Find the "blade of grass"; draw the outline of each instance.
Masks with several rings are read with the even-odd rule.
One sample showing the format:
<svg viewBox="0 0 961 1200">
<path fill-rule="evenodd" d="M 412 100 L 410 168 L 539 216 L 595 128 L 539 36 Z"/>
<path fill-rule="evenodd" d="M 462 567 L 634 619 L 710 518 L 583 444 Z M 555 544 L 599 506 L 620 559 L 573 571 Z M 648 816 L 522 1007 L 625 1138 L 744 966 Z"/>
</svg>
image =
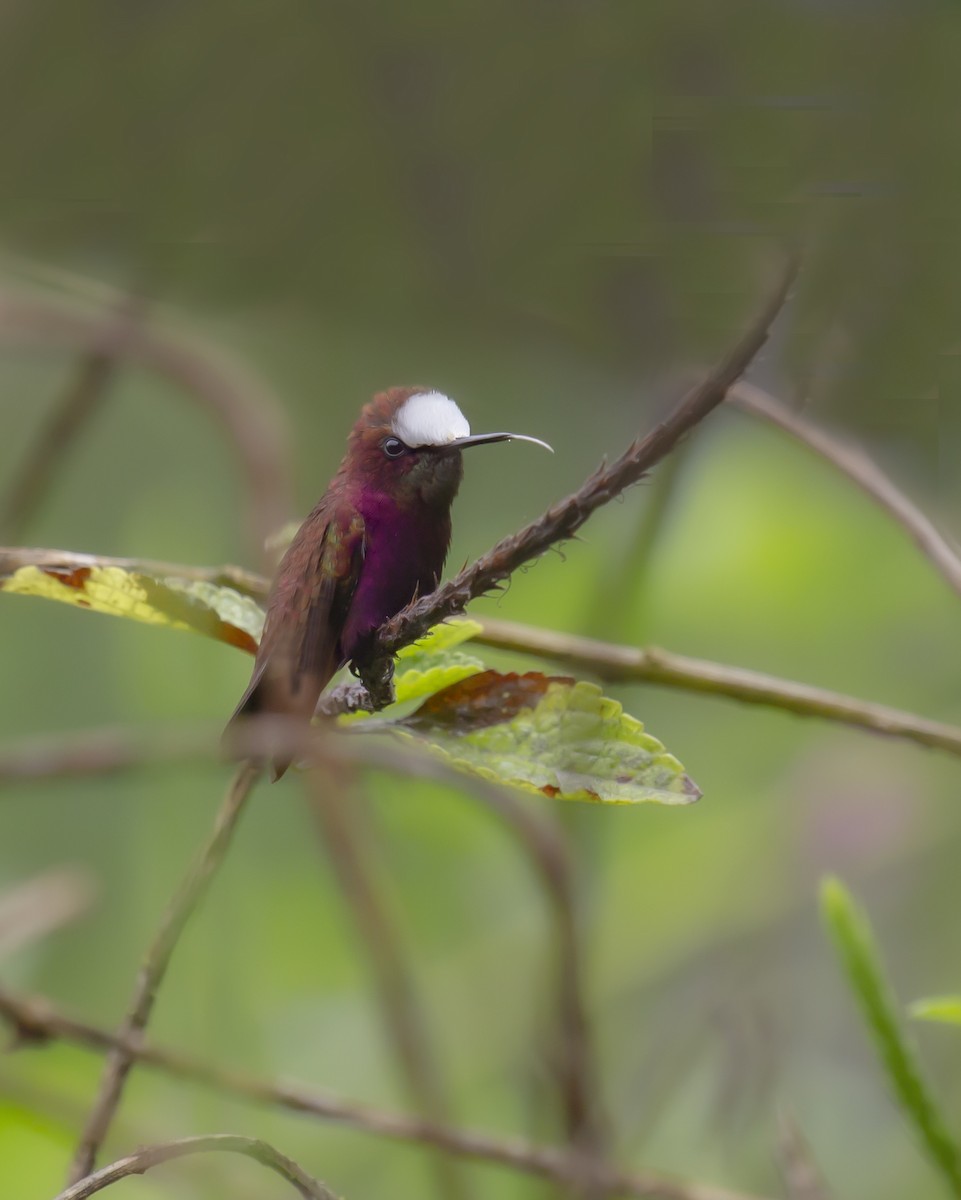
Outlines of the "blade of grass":
<svg viewBox="0 0 961 1200">
<path fill-rule="evenodd" d="M 961 995 L 946 996 L 921 999 L 912 1003 L 909 1007 L 908 1012 L 914 1019 L 957 1025 L 961 1025 Z"/>
<path fill-rule="evenodd" d="M 900 1021 L 899 1008 L 885 973 L 880 953 L 867 917 L 841 882 L 829 877 L 822 883 L 820 895 L 822 916 L 874 1041 L 894 1092 L 917 1135 L 925 1152 L 942 1175 L 952 1195 L 961 1198 L 961 1155 L 926 1081 L 915 1049 Z"/>
</svg>

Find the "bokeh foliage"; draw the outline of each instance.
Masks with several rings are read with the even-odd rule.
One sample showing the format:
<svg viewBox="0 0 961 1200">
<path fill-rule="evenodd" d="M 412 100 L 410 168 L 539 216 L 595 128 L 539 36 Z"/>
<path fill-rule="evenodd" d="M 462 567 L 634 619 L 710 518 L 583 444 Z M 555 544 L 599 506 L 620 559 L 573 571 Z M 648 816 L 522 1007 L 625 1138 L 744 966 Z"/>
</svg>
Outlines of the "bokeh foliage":
<svg viewBox="0 0 961 1200">
<path fill-rule="evenodd" d="M 359 403 L 379 386 L 419 380 L 454 393 L 478 429 L 516 425 L 555 444 L 552 461 L 501 446 L 472 462 L 455 513 L 454 567 L 533 515 L 654 418 L 671 387 L 660 379 L 718 352 L 753 305 L 773 234 L 809 234 L 813 260 L 759 377 L 865 443 L 948 528 L 958 532 L 961 144 L 954 130 L 961 80 L 961 11 L 956 4 L 750 3 L 368 5 L 8 0 L 0 13 L 0 103 L 7 117 L 0 166 L 0 235 L 10 252 L 146 293 L 156 312 L 233 349 L 281 395 L 296 435 L 295 487 L 304 510 L 325 486 Z M 869 902 L 902 996 L 957 990 L 958 765 L 906 746 L 651 688 L 619 688 L 616 695 L 681 756 L 706 795 L 694 808 L 565 812 L 582 875 L 592 1006 L 624 1155 L 682 1174 L 778 1194 L 771 1152 L 776 1102 L 790 1104 L 838 1195 L 920 1195 L 928 1174 L 882 1088 L 817 927 L 816 879 L 837 871 Z M 958 604 L 899 534 L 819 462 L 736 414 L 718 414 L 685 450 L 648 558 L 624 593 L 609 593 L 656 485 L 639 488 L 588 526 L 582 540 L 523 574 L 485 610 L 571 631 L 617 636 L 768 670 L 956 720 L 960 718 Z M 368 973 L 294 783 L 260 794 L 222 877 L 180 950 L 156 1017 L 156 1036 L 264 1072 L 304 1077 L 353 1096 L 402 1104 L 370 996 Z M 506 834 L 468 800 L 437 786 L 376 775 L 369 781 L 375 855 L 464 1121 L 552 1135 L 544 902 Z M 0 885 L 61 863 L 80 864 L 98 882 L 99 900 L 80 921 L 1 964 L 6 978 L 108 1023 L 120 1015 L 140 952 L 224 785 L 213 767 L 5 790 L 0 807 Z M 33 544 L 192 562 L 253 561 L 234 464 L 217 431 L 166 382 L 124 370 L 29 531 Z M 227 716 L 245 683 L 246 662 L 222 646 L 53 606 L 10 601 L 3 609 L 2 735 Z M 226 1128 L 267 1137 L 357 1200 L 420 1193 L 428 1183 L 422 1153 L 247 1108 L 146 1074 L 136 1075 L 114 1149 L 162 1135 Z M 7 1195 L 36 1200 L 55 1194 L 98 1064 L 78 1051 L 59 1048 L 0 1060 L 0 1175 Z M 73 370 L 69 355 L 5 344 L 0 359 L 0 478 L 7 478 Z M 961 1053 L 950 1030 L 919 1026 L 947 1112 L 961 1121 Z M 195 1195 L 270 1195 L 261 1179 L 219 1164 Z M 471 1167 L 480 1195 L 531 1197 L 541 1186 Z M 45 288 L 9 264 L 1 286 Z"/>
</svg>

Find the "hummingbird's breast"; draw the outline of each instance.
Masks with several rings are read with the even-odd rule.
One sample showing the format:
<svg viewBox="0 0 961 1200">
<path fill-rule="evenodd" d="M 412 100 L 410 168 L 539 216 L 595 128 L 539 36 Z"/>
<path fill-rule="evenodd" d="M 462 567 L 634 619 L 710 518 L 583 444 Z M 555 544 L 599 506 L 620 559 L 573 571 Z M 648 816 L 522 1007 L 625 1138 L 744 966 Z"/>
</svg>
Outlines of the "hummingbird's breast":
<svg viewBox="0 0 961 1200">
<path fill-rule="evenodd" d="M 415 596 L 430 593 L 438 583 L 450 543 L 451 525 L 449 507 L 441 510 L 418 503 L 400 506 L 390 497 L 375 493 L 362 497 L 358 505 L 365 523 L 365 553 L 358 583 L 341 639 L 341 648 L 345 662 L 355 657 L 370 634 L 409 603 Z"/>
</svg>

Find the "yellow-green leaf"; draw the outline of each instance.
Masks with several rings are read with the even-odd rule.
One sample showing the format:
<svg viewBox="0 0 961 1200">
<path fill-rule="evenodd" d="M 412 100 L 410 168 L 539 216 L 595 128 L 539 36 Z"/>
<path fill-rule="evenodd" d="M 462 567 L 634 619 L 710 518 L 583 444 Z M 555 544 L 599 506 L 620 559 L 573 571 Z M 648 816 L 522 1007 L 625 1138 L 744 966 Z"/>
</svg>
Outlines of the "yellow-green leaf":
<svg viewBox="0 0 961 1200">
<path fill-rule="evenodd" d="M 483 627 L 477 622 L 466 618 L 454 618 L 431 629 L 424 638 L 401 649 L 398 654 L 394 679 L 395 703 L 382 714 L 372 714 L 362 711 L 341 716 L 338 721 L 344 725 L 373 720 L 396 719 L 397 711 L 408 711 L 411 703 L 432 695 L 485 669 L 483 662 L 475 656 L 460 651 L 455 648 L 477 635 Z"/>
<path fill-rule="evenodd" d="M 112 565 L 99 565 L 95 558 L 85 562 L 77 555 L 61 563 L 51 562 L 40 565 L 25 565 L 0 578 L 0 588 L 6 592 L 50 599 L 102 613 L 125 617 L 150 624 L 197 632 L 254 653 L 262 630 L 264 614 L 257 602 L 231 588 L 206 582 L 156 576 Z"/>
<path fill-rule="evenodd" d="M 457 648 L 481 632 L 480 624 L 464 617 L 435 626 L 424 639 L 399 651 L 395 679 L 396 704 L 375 718 L 353 713 L 340 721 L 378 728 L 386 726 L 426 742 L 452 762 L 485 777 L 565 799 L 627 804 L 646 801 L 686 805 L 701 794 L 663 745 L 595 685 L 537 673 L 504 675 L 486 668 L 480 659 Z M 173 629 L 192 630 L 254 653 L 262 631 L 265 612 L 255 599 L 221 583 L 180 577 L 151 564 L 97 558 L 60 551 L 9 551 L 0 556 L 0 591 L 40 597 Z"/>
<path fill-rule="evenodd" d="M 701 795 L 676 758 L 617 702 L 605 696 L 595 684 L 535 673 L 521 675 L 484 670 L 435 694 L 411 715 L 393 723 L 393 729 L 423 742 L 452 763 L 491 780 L 564 799 L 621 804 L 648 802 L 677 805 L 691 803 Z"/>
<path fill-rule="evenodd" d="M 909 1008 L 910 1015 L 916 1019 L 956 1025 L 961 1025 L 961 995 L 947 996 L 923 999 L 912 1003 Z"/>
<path fill-rule="evenodd" d="M 954 1196 L 961 1197 L 961 1150 L 925 1076 L 916 1048 L 901 1022 L 899 1008 L 890 986 L 868 917 L 839 880 L 827 877 L 822 883 L 820 891 L 821 912 L 867 1027 L 872 1036 L 890 1084 L 921 1144 Z"/>
<path fill-rule="evenodd" d="M 394 679 L 396 703 L 403 704 L 427 697 L 483 670 L 485 665 L 478 657 L 455 650 L 457 646 L 474 637 L 483 627 L 477 622 L 463 617 L 434 626 L 424 638 L 401 649 L 397 657 L 397 666 Z"/>
<path fill-rule="evenodd" d="M 402 648 L 397 656 L 399 662 L 421 658 L 434 659 L 439 653 L 446 652 L 477 636 L 484 627 L 478 622 L 466 617 L 457 617 L 432 627 L 423 638 Z"/>
</svg>

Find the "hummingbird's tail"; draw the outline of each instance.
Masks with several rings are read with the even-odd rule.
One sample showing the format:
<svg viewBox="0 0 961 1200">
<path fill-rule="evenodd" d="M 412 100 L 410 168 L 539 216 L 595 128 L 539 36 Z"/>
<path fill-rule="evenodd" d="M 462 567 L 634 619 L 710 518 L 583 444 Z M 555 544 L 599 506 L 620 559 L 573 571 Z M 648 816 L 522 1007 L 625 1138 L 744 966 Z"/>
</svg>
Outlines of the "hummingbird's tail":
<svg viewBox="0 0 961 1200">
<path fill-rule="evenodd" d="M 268 748 L 251 754 L 250 744 L 252 727 L 257 718 L 270 713 L 284 714 L 276 706 L 268 703 L 270 691 L 265 682 L 263 666 L 255 674 L 225 728 L 221 740 L 221 746 L 231 758 L 251 759 L 267 771 L 272 783 L 281 778 L 290 765 L 292 758 L 288 755 L 271 754 Z"/>
<path fill-rule="evenodd" d="M 258 763 L 269 773 L 272 783 L 282 777 L 296 757 L 289 747 L 300 726 L 306 731 L 314 714 L 321 693 L 335 671 L 330 671 L 325 678 L 307 677 L 302 673 L 295 677 L 295 686 L 291 687 L 284 677 L 269 669 L 269 659 L 257 665 L 248 686 L 226 726 L 221 741 L 224 752 L 233 758 L 250 759 Z M 260 722 L 260 728 L 254 736 L 254 722 Z M 276 750 L 271 749 L 272 740 L 280 744 Z"/>
</svg>

